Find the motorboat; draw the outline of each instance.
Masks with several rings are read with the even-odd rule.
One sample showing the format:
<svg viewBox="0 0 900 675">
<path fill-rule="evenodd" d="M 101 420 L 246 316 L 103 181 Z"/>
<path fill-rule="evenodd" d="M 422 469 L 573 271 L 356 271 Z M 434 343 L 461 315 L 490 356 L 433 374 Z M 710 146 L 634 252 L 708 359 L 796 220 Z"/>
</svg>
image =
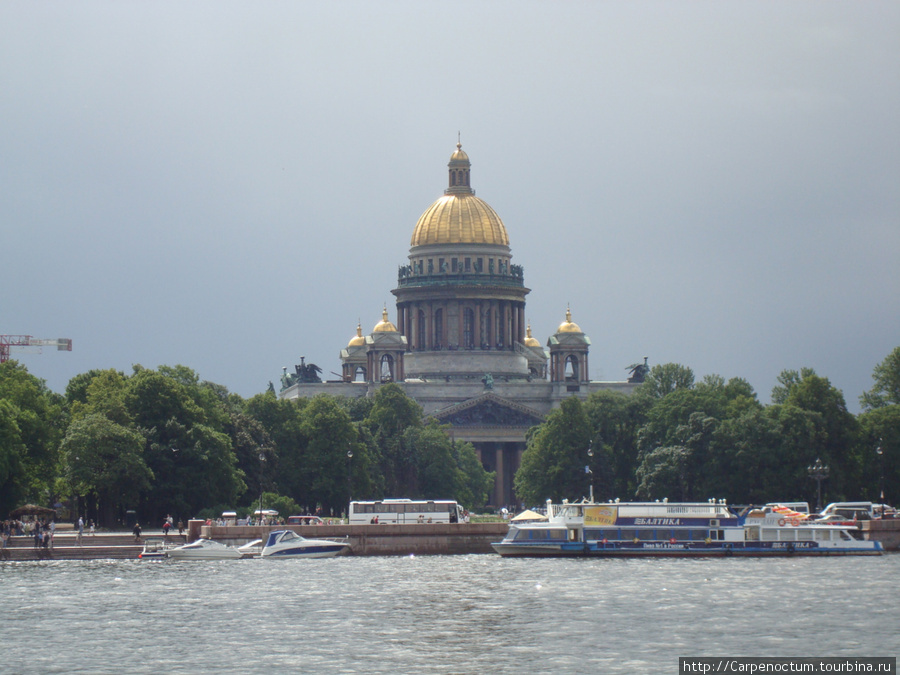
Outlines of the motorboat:
<svg viewBox="0 0 900 675">
<path fill-rule="evenodd" d="M 261 557 L 266 558 L 275 557 L 282 558 L 293 557 L 316 558 L 327 558 L 348 552 L 350 548 L 348 540 L 334 539 L 311 539 L 303 537 L 290 530 L 279 530 L 270 532 L 261 552 Z"/>
<path fill-rule="evenodd" d="M 260 557 L 263 544 L 263 539 L 257 539 L 237 547 L 237 550 L 241 553 L 242 557 Z"/>
<path fill-rule="evenodd" d="M 167 551 L 171 549 L 171 546 L 160 539 L 147 539 L 141 552 L 137 558 L 141 560 L 160 560 L 167 558 Z"/>
<path fill-rule="evenodd" d="M 207 539 L 198 539 L 197 541 L 177 547 L 166 550 L 166 557 L 177 560 L 205 560 L 238 559 L 243 556 L 237 549 L 213 540 Z"/>
<path fill-rule="evenodd" d="M 581 502 L 554 504 L 547 500 L 547 521 L 511 522 L 508 533 L 501 542 L 491 544 L 495 551 L 503 556 L 673 557 L 815 555 L 877 555 L 883 552 L 880 542 L 859 540 L 846 526 L 816 524 L 809 521 L 807 515 L 786 508 L 768 507 L 739 514 L 732 512 L 723 501 L 691 503 L 656 502 L 608 503 Z"/>
</svg>

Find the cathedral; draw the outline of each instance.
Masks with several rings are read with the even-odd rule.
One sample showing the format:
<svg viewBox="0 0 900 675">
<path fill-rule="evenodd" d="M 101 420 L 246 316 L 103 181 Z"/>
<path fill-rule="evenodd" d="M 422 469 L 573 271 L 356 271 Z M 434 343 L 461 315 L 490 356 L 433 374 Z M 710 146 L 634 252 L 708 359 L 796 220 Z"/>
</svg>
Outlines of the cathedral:
<svg viewBox="0 0 900 675">
<path fill-rule="evenodd" d="M 341 354 L 342 380 L 320 382 L 316 367 L 304 363 L 282 378 L 281 398 L 310 397 L 320 393 L 353 397 L 371 396 L 382 383 L 396 382 L 423 407 L 425 415 L 447 425 L 454 440 L 472 442 L 485 469 L 497 472 L 491 503 L 495 506 L 514 504 L 513 477 L 521 462 L 527 429 L 542 422 L 546 414 L 568 396 L 583 397 L 602 389 L 631 393 L 646 373 L 646 363 L 635 368 L 628 382 L 590 382 L 588 364 L 590 340 L 573 318 L 570 310 L 543 347 L 533 335 L 525 316 L 525 299 L 530 290 L 525 285 L 523 266 L 513 263 L 508 233 L 499 215 L 471 188 L 471 162 L 459 142 L 449 161 L 448 186 L 441 197 L 423 212 L 413 230 L 407 264 L 399 266 L 396 289 L 396 324 L 390 321 L 387 307 L 369 334 L 364 335 L 361 324 Z"/>
</svg>

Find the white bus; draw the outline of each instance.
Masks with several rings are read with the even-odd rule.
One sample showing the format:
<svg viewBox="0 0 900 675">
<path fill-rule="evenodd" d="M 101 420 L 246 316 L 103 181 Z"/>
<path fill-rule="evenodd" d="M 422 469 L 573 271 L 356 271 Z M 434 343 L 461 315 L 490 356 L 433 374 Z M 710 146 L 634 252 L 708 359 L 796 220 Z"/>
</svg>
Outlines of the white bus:
<svg viewBox="0 0 900 675">
<path fill-rule="evenodd" d="M 446 500 L 385 499 L 376 501 L 354 501 L 349 504 L 349 524 L 404 524 L 427 523 L 464 523 L 464 510 L 456 501 Z"/>
</svg>

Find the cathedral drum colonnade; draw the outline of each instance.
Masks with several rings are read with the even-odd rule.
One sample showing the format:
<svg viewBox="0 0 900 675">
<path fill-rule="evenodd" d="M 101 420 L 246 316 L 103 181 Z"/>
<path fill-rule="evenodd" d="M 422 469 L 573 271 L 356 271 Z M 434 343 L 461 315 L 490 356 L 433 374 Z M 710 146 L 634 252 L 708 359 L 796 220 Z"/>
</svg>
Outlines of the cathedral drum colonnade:
<svg viewBox="0 0 900 675">
<path fill-rule="evenodd" d="M 323 393 L 350 396 L 371 396 L 383 382 L 396 382 L 423 407 L 426 414 L 450 425 L 453 438 L 473 443 L 485 469 L 498 472 L 491 502 L 495 506 L 515 504 L 513 477 L 520 464 L 527 429 L 536 424 L 566 396 L 585 396 L 602 388 L 630 393 L 636 382 L 590 382 L 588 360 L 590 341 L 566 309 L 566 319 L 548 339 L 546 351 L 534 337 L 525 317 L 525 298 L 530 290 L 524 285 L 524 268 L 513 263 L 506 227 L 495 211 L 471 189 L 471 161 L 458 142 L 449 162 L 448 188 L 418 219 L 413 231 L 407 264 L 400 266 L 395 290 L 397 324 L 391 323 L 386 306 L 369 336 L 363 334 L 361 323 L 341 354 L 342 381 L 286 383 L 280 395 L 285 398 L 305 397 Z"/>
</svg>

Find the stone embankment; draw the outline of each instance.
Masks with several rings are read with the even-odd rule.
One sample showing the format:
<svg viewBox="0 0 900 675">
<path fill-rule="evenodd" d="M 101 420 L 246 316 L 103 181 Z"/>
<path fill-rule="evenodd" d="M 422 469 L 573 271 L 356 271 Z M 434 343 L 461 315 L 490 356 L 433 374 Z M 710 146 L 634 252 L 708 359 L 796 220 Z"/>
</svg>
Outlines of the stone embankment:
<svg viewBox="0 0 900 675">
<path fill-rule="evenodd" d="M 76 534 L 69 532 L 54 535 L 52 548 L 35 548 L 32 536 L 15 536 L 10 538 L 4 559 L 15 561 L 30 560 L 81 560 L 104 559 L 136 559 L 143 548 L 142 544 L 136 543 L 133 535 L 129 533 L 99 533 L 93 536 L 87 534 L 83 536 L 79 545 Z M 186 542 L 186 537 L 170 534 L 168 540 L 176 546 Z M 163 539 L 162 535 L 152 535 L 148 537 Z"/>
<path fill-rule="evenodd" d="M 351 555 L 420 555 L 492 553 L 491 543 L 500 541 L 508 530 L 508 523 L 414 524 L 267 526 L 206 526 L 197 521 L 190 521 L 188 534 L 189 538 L 206 537 L 229 545 L 238 546 L 256 539 L 265 539 L 269 531 L 290 529 L 307 538 L 347 538 L 351 545 Z"/>
</svg>

